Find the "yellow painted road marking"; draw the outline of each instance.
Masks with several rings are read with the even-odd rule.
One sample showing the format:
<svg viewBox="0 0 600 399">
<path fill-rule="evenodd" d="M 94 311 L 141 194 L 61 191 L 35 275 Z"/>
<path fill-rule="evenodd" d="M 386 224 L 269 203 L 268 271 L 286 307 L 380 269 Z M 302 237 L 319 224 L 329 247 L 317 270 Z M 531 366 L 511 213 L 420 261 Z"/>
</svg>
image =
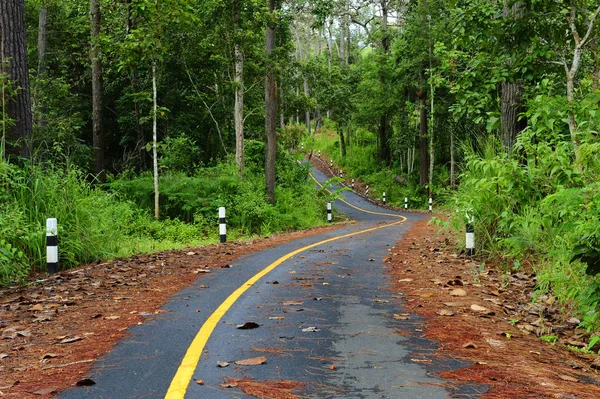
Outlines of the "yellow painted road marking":
<svg viewBox="0 0 600 399">
<path fill-rule="evenodd" d="M 238 288 L 215 310 L 203 325 L 195 337 L 188 349 L 174 377 L 166 394 L 165 399 L 183 399 L 206 344 L 212 333 L 223 316 L 234 304 L 241 296 L 245 292 L 255 284 L 259 280 L 285 261 L 302 252 L 320 245 L 344 238 L 362 234 L 400 224 L 406 221 L 406 217 L 399 215 L 373 212 L 365 210 L 342 201 L 345 203 L 363 212 L 396 217 L 402 219 L 398 221 L 384 226 L 379 226 L 356 232 L 334 237 L 300 248 L 281 257 L 245 282 L 243 285 Z"/>
</svg>

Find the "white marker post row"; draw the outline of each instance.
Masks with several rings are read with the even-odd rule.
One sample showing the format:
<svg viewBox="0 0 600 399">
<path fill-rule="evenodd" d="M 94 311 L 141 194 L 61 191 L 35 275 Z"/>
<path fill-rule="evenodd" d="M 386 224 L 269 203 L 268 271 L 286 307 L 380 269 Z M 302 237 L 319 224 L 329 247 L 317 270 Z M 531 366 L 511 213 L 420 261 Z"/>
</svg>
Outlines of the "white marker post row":
<svg viewBox="0 0 600 399">
<path fill-rule="evenodd" d="M 46 221 L 46 230 L 47 252 L 47 273 L 52 274 L 58 272 L 58 251 L 57 232 L 58 234 L 57 225 L 57 218 L 48 218 Z"/>
<path fill-rule="evenodd" d="M 332 204 L 333 203 L 329 202 L 327 204 L 327 218 L 328 222 L 332 223 Z"/>
<path fill-rule="evenodd" d="M 225 243 L 226 241 L 226 208 L 224 207 L 220 207 L 219 210 L 219 227 L 220 239 L 220 243 Z"/>
</svg>

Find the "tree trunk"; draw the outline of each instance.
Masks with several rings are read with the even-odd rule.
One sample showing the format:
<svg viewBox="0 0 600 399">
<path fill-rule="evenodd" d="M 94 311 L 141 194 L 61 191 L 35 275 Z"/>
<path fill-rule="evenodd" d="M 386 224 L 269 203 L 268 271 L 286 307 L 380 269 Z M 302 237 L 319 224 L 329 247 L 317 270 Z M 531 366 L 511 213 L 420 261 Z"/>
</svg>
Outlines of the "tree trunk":
<svg viewBox="0 0 600 399">
<path fill-rule="evenodd" d="M 244 125 L 243 121 L 244 115 L 244 81 L 243 77 L 244 61 L 244 55 L 237 38 L 234 46 L 235 66 L 235 94 L 234 115 L 234 119 L 236 143 L 236 149 L 235 158 L 239 176 L 242 177 L 244 170 Z M 234 32 L 239 29 L 241 19 L 240 16 L 240 5 L 238 0 L 234 4 Z"/>
<path fill-rule="evenodd" d="M 310 110 L 308 107 L 305 112 L 305 124 L 307 131 L 307 133 L 310 137 L 311 133 L 311 119 Z M 310 96 L 310 89 L 308 79 L 305 75 L 304 80 L 304 93 L 307 98 L 311 97 Z"/>
<path fill-rule="evenodd" d="M 456 165 L 455 158 L 455 135 L 454 126 L 451 122 L 450 127 L 450 158 L 451 156 L 450 165 L 450 184 L 452 189 L 455 189 L 456 185 L 455 178 L 455 163 Z"/>
<path fill-rule="evenodd" d="M 157 134 L 157 95 L 156 72 L 156 59 L 152 59 L 152 77 L 153 99 L 153 118 L 152 116 L 153 124 L 153 143 L 152 147 L 153 159 L 153 169 L 154 191 L 155 219 L 158 220 L 159 218 L 159 184 L 158 173 Z"/>
<path fill-rule="evenodd" d="M 339 33 L 339 38 L 340 42 L 339 47 L 339 53 L 340 63 L 344 65 L 344 60 L 346 59 L 345 48 L 346 50 L 345 41 L 345 19 L 342 15 L 340 22 Z"/>
<path fill-rule="evenodd" d="M 346 156 L 346 146 L 343 129 L 340 128 L 339 130 L 340 142 L 340 153 L 342 158 L 345 158 Z"/>
<path fill-rule="evenodd" d="M 276 153 L 277 151 L 276 138 L 277 100 L 277 91 L 274 67 L 272 56 L 275 46 L 275 34 L 273 17 L 275 8 L 275 0 L 268 0 L 268 7 L 270 14 L 270 19 L 266 27 L 266 46 L 267 68 L 265 80 L 265 119 L 266 141 L 266 158 L 265 162 L 266 178 L 266 188 L 269 203 L 275 204 L 275 188 L 276 166 Z"/>
<path fill-rule="evenodd" d="M 379 157 L 382 162 L 386 162 L 389 161 L 388 131 L 389 120 L 387 112 L 384 112 L 380 119 L 379 132 Z"/>
<path fill-rule="evenodd" d="M 6 139 L 11 141 L 9 149 L 10 153 L 26 157 L 31 156 L 32 116 L 29 79 L 28 72 L 26 34 L 24 20 L 24 0 L 0 0 L 0 66 L 2 74 L 6 74 L 12 88 L 6 88 L 7 81 L 2 80 L 3 127 L 2 146 L 2 155 L 4 156 Z M 12 120 L 12 127 L 6 125 L 5 116 Z"/>
<path fill-rule="evenodd" d="M 423 90 L 418 93 L 420 101 L 420 143 L 419 147 L 420 151 L 419 156 L 419 161 L 420 183 L 422 185 L 426 185 L 428 180 L 427 171 L 427 103 L 426 92 Z"/>
<path fill-rule="evenodd" d="M 600 54 L 599 49 L 597 43 L 597 39 L 594 37 L 590 42 L 590 46 L 592 50 L 592 53 L 594 61 L 594 65 L 592 79 L 592 86 L 593 90 L 600 90 Z"/>
<path fill-rule="evenodd" d="M 504 148 L 511 149 L 514 142 L 519 131 L 518 115 L 522 104 L 520 82 L 503 82 L 501 85 L 501 107 L 500 132 L 501 138 Z M 512 18 L 519 19 L 522 15 L 522 2 L 516 2 L 511 7 L 508 0 L 503 0 L 503 16 L 505 20 Z M 508 66 L 512 65 L 512 59 L 505 60 Z"/>
<path fill-rule="evenodd" d="M 40 8 L 38 16 L 38 47 L 37 51 L 38 55 L 38 78 L 44 79 L 46 74 L 47 66 L 47 55 L 48 11 L 47 1 L 43 1 Z M 41 127 L 45 126 L 47 123 L 45 116 L 47 112 L 45 102 L 42 95 L 36 89 L 34 92 L 34 103 L 37 103 L 37 112 L 35 112 L 37 125 Z"/>
<path fill-rule="evenodd" d="M 346 148 L 350 147 L 351 146 L 350 133 L 350 127 L 348 126 L 346 130 L 346 137 L 345 144 Z"/>
<path fill-rule="evenodd" d="M 99 41 L 101 22 L 100 0 L 90 0 L 90 7 L 91 35 L 91 49 L 90 54 L 92 74 L 92 133 L 94 161 L 94 170 L 100 184 L 105 182 L 104 154 L 103 108 L 103 76 L 101 54 L 101 47 Z"/>
</svg>

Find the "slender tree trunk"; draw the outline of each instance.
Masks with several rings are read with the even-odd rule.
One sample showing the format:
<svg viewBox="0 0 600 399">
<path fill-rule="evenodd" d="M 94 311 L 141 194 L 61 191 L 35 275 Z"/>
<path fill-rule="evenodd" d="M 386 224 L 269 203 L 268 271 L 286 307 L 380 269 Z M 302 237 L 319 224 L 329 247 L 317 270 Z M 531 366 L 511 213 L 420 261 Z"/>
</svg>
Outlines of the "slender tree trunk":
<svg viewBox="0 0 600 399">
<path fill-rule="evenodd" d="M 450 158 L 451 156 L 450 165 L 450 184 L 452 189 L 456 189 L 455 172 L 455 167 L 456 163 L 455 158 L 455 133 L 454 124 L 450 123 Z"/>
<path fill-rule="evenodd" d="M 104 156 L 103 106 L 103 69 L 101 57 L 101 49 L 99 41 L 101 22 L 100 0 L 90 0 L 90 7 L 91 31 L 91 49 L 90 53 L 92 74 L 92 130 L 94 163 L 94 170 L 100 183 L 104 183 L 105 179 Z"/>
<path fill-rule="evenodd" d="M 389 160 L 388 132 L 389 128 L 389 117 L 388 112 L 386 109 L 380 119 L 379 134 L 379 156 L 381 161 L 388 162 Z M 390 45 L 390 42 L 388 34 L 388 0 L 381 0 L 380 3 L 382 15 L 382 25 L 383 35 L 381 44 L 384 54 L 388 54 Z M 385 72 L 385 65 L 381 65 L 381 77 L 380 75 L 381 84 L 385 90 L 387 79 Z"/>
<path fill-rule="evenodd" d="M 237 39 L 234 46 L 235 66 L 235 94 L 234 115 L 234 119 L 236 143 L 236 149 L 235 158 L 239 176 L 242 177 L 244 170 L 244 81 L 243 77 L 244 61 L 244 56 L 240 44 Z M 239 1 L 236 1 L 234 7 L 234 32 L 239 29 L 241 20 L 240 13 L 241 13 Z"/>
<path fill-rule="evenodd" d="M 152 147 L 153 161 L 154 194 L 155 218 L 157 221 L 159 218 L 159 186 L 158 165 L 157 142 L 158 142 L 157 135 L 157 114 L 158 110 L 157 103 L 157 95 L 156 72 L 156 59 L 152 59 L 152 77 L 153 99 L 153 115 L 152 119 L 153 121 L 153 143 Z"/>
<path fill-rule="evenodd" d="M 8 75 L 8 79 L 14 90 L 6 90 L 6 83 L 3 79 L 2 103 L 5 110 L 4 114 L 14 122 L 10 128 L 4 124 L 2 151 L 5 151 L 5 140 L 11 141 L 10 152 L 14 155 L 19 155 L 25 157 L 31 156 L 32 117 L 29 78 L 28 72 L 26 34 L 24 20 L 24 0 L 0 0 L 0 45 L 1 49 L 0 62 L 3 73 Z M 14 95 L 9 98 L 7 94 L 14 91 Z"/>
<path fill-rule="evenodd" d="M 345 49 L 346 51 L 345 38 L 345 19 L 343 16 L 340 18 L 339 37 L 340 42 L 339 47 L 339 52 L 340 64 L 344 64 L 346 58 Z"/>
<path fill-rule="evenodd" d="M 346 146 L 345 139 L 344 134 L 345 136 L 344 128 L 343 130 L 340 126 L 339 132 L 340 140 L 340 153 L 342 158 L 345 158 L 346 156 Z"/>
<path fill-rule="evenodd" d="M 269 203 L 275 204 L 275 188 L 276 166 L 276 153 L 277 151 L 276 138 L 277 100 L 277 89 L 272 54 L 275 47 L 275 30 L 273 26 L 274 22 L 272 19 L 275 8 L 275 0 L 268 0 L 267 2 L 271 19 L 266 27 L 266 46 L 267 70 L 265 80 L 265 119 L 266 141 L 266 159 L 265 163 L 266 175 L 266 187 Z"/>
<path fill-rule="evenodd" d="M 590 42 L 590 46 L 592 50 L 592 53 L 594 61 L 593 73 L 592 77 L 593 81 L 592 82 L 592 86 L 593 90 L 600 90 L 600 50 L 597 44 L 597 39 L 595 36 Z"/>
<path fill-rule="evenodd" d="M 428 181 L 427 170 L 427 98 L 425 90 L 421 90 L 418 95 L 420 100 L 420 143 L 419 147 L 420 151 L 419 157 L 420 185 L 426 185 Z"/>
<path fill-rule="evenodd" d="M 511 149 L 519 130 L 518 115 L 522 104 L 520 82 L 509 81 L 501 83 L 501 109 L 500 130 L 502 145 L 507 149 Z M 503 0 L 503 16 L 505 20 L 512 18 L 516 19 L 521 18 L 522 6 L 522 2 L 516 2 L 511 6 L 508 0 Z M 512 59 L 505 60 L 508 66 L 512 65 Z"/>
<path fill-rule="evenodd" d="M 48 27 L 48 8 L 47 1 L 42 1 L 38 16 L 38 51 L 37 49 L 38 57 L 38 69 L 37 73 L 39 79 L 44 79 L 46 74 L 47 66 L 47 46 L 48 40 L 47 36 L 48 32 L 47 25 Z M 32 103 L 37 104 L 37 112 L 33 112 L 36 117 L 37 126 L 44 127 L 47 123 L 45 118 L 47 111 L 43 97 L 43 95 L 39 93 L 39 90 L 36 90 L 34 95 L 35 99 Z"/>
<path fill-rule="evenodd" d="M 305 123 L 307 131 L 307 133 L 310 137 L 311 133 L 311 119 L 310 110 L 308 107 L 305 112 Z M 304 93 L 307 98 L 311 97 L 310 96 L 310 88 L 307 75 L 304 78 Z"/>
<path fill-rule="evenodd" d="M 283 86 L 283 81 L 279 87 L 279 113 L 280 127 L 281 129 L 285 129 L 285 104 L 284 99 L 285 101 Z"/>
</svg>

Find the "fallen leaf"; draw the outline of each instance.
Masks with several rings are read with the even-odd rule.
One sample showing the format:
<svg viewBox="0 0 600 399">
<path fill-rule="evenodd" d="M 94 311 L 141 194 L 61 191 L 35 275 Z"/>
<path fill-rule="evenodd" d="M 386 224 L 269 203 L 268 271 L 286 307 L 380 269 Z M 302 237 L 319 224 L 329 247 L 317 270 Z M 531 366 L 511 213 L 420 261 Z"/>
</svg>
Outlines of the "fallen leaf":
<svg viewBox="0 0 600 399">
<path fill-rule="evenodd" d="M 315 327 L 306 327 L 308 328 L 304 328 L 303 327 L 302 332 L 317 332 L 321 330 Z"/>
<path fill-rule="evenodd" d="M 187 252 L 186 255 L 191 256 L 195 255 L 195 252 Z"/>
<path fill-rule="evenodd" d="M 288 302 L 283 302 L 283 305 L 286 306 L 298 306 L 303 304 L 303 302 L 301 301 L 286 301 Z"/>
<path fill-rule="evenodd" d="M 336 365 L 332 365 L 328 368 L 331 370 L 336 370 L 337 368 L 337 366 Z"/>
<path fill-rule="evenodd" d="M 600 370 L 600 357 L 597 357 L 592 363 L 590 366 L 591 366 L 591 368 L 598 370 Z"/>
<path fill-rule="evenodd" d="M 476 304 L 472 304 L 470 308 L 471 308 L 471 310 L 475 311 L 475 312 L 487 314 L 492 313 L 490 309 L 487 308 Z"/>
<path fill-rule="evenodd" d="M 248 366 L 266 364 L 267 360 L 265 356 L 260 357 L 251 358 L 235 361 L 236 366 L 237 365 L 243 365 Z"/>
<path fill-rule="evenodd" d="M 106 320 L 115 320 L 120 318 L 122 316 L 114 315 L 112 316 L 107 316 L 103 318 Z"/>
<path fill-rule="evenodd" d="M 579 380 L 578 379 L 568 375 L 558 375 L 558 377 L 562 380 L 572 382 L 579 382 Z"/>
<path fill-rule="evenodd" d="M 239 329 L 245 330 L 254 329 L 260 327 L 260 325 L 254 322 L 247 322 L 242 325 L 237 325 L 236 328 Z"/>
<path fill-rule="evenodd" d="M 32 393 L 35 395 L 46 395 L 53 394 L 57 392 L 57 389 L 55 388 L 46 388 L 38 390 Z"/>
<path fill-rule="evenodd" d="M 407 315 L 401 314 L 403 315 L 398 314 L 394 314 L 393 317 L 394 319 L 399 320 L 408 320 L 411 318 Z"/>
<path fill-rule="evenodd" d="M 283 316 L 278 316 L 274 317 L 269 317 L 269 320 L 283 320 L 286 318 Z"/>
<path fill-rule="evenodd" d="M 41 304 L 37 304 L 33 306 L 28 310 L 33 311 L 42 311 L 44 309 L 42 305 Z"/>
<path fill-rule="evenodd" d="M 373 300 L 373 302 L 380 303 L 389 303 L 389 300 L 388 300 L 377 299 Z"/>
<path fill-rule="evenodd" d="M 66 338 L 60 341 L 59 343 L 62 344 L 68 344 L 76 342 L 84 339 L 84 338 L 77 336 L 70 338 Z"/>
<path fill-rule="evenodd" d="M 205 273 L 211 273 L 211 270 L 205 269 L 197 269 L 193 271 L 194 274 Z"/>
<path fill-rule="evenodd" d="M 467 296 L 467 292 L 463 289 L 459 289 L 461 288 L 453 290 L 450 293 L 451 296 L 455 296 L 460 297 Z"/>
<path fill-rule="evenodd" d="M 488 342 L 489 345 L 493 347 L 503 347 L 505 346 L 503 342 L 501 341 L 490 338 L 485 338 L 485 341 Z"/>
<path fill-rule="evenodd" d="M 49 359 L 58 357 L 60 355 L 53 353 L 46 353 L 40 358 L 40 362 L 42 362 Z"/>
<path fill-rule="evenodd" d="M 9 356 L 8 354 L 4 353 L 0 353 L 0 360 L 5 358 Z"/>
<path fill-rule="evenodd" d="M 456 307 L 460 306 L 460 304 L 452 302 L 446 302 L 442 304 L 448 307 Z"/>
<path fill-rule="evenodd" d="M 204 380 L 198 379 L 196 379 L 195 382 L 199 385 L 204 385 Z"/>
<path fill-rule="evenodd" d="M 80 380 L 75 383 L 76 386 L 91 386 L 96 384 L 96 382 L 88 378 L 87 378 Z"/>
<path fill-rule="evenodd" d="M 223 361 L 219 361 L 218 360 L 217 365 L 219 368 L 224 368 L 229 366 L 231 364 L 228 362 Z"/>
<path fill-rule="evenodd" d="M 408 278 L 404 278 L 406 279 L 401 279 L 397 281 L 399 282 L 411 282 L 415 280 Z"/>
<path fill-rule="evenodd" d="M 565 321 L 569 324 L 574 325 L 578 325 L 582 322 L 580 320 L 574 317 L 573 317 Z"/>
<path fill-rule="evenodd" d="M 455 314 L 454 312 L 444 309 L 442 309 L 435 314 L 437 314 L 441 316 L 454 316 Z"/>
<path fill-rule="evenodd" d="M 224 383 L 219 385 L 223 388 L 233 388 L 238 386 L 238 384 L 236 383 Z"/>
<path fill-rule="evenodd" d="M 479 347 L 476 344 L 471 341 L 470 341 L 466 343 L 461 346 L 466 349 L 476 349 Z"/>
<path fill-rule="evenodd" d="M 434 292 L 426 292 L 419 295 L 419 296 L 423 298 L 428 298 L 433 296 L 434 294 Z"/>
</svg>

